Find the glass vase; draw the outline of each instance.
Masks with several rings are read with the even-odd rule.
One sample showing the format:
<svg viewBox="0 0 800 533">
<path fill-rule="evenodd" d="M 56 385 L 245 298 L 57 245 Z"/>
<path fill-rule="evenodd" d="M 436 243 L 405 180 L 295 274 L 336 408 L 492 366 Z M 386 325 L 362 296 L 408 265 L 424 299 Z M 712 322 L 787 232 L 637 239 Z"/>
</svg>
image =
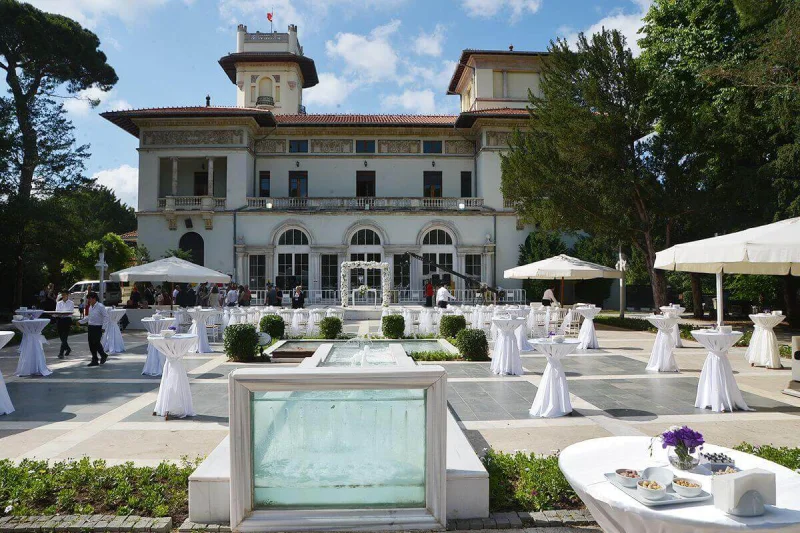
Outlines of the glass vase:
<svg viewBox="0 0 800 533">
<path fill-rule="evenodd" d="M 699 457 L 695 454 L 691 453 L 685 448 L 668 447 L 668 460 L 672 466 L 679 470 L 688 471 L 696 467 L 699 463 Z"/>
</svg>

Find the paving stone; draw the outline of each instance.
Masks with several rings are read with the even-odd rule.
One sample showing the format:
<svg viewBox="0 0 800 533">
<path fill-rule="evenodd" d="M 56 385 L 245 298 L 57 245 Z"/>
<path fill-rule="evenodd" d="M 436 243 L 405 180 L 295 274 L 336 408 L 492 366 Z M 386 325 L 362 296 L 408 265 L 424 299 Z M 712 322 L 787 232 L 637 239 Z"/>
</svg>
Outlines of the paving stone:
<svg viewBox="0 0 800 533">
<path fill-rule="evenodd" d="M 150 518 L 139 517 L 138 521 L 134 524 L 131 531 L 134 533 L 146 533 L 150 532 L 150 529 L 154 519 Z"/>
<path fill-rule="evenodd" d="M 545 510 L 543 512 L 549 523 L 548 525 L 551 526 L 561 525 L 562 521 L 560 516 L 558 512 L 554 510 Z"/>
<path fill-rule="evenodd" d="M 120 527 L 120 531 L 132 531 L 137 522 L 140 520 L 140 516 L 127 516 L 124 521 Z"/>
<path fill-rule="evenodd" d="M 483 520 L 481 519 L 470 519 L 469 522 L 469 529 L 472 530 L 476 530 L 483 529 Z"/>
<path fill-rule="evenodd" d="M 164 517 L 155 519 L 151 527 L 151 531 L 155 533 L 168 533 L 172 528 L 172 517 Z"/>
<path fill-rule="evenodd" d="M 107 531 L 113 532 L 128 531 L 123 528 L 123 524 L 127 517 L 123 516 L 115 516 L 109 523 L 107 527 Z"/>
<path fill-rule="evenodd" d="M 482 524 L 481 528 L 484 529 L 496 529 L 497 527 L 497 523 L 495 519 L 490 516 L 489 518 L 485 518 L 481 519 Z"/>
<path fill-rule="evenodd" d="M 495 516 L 494 518 L 497 524 L 497 528 L 500 529 L 511 529 L 511 525 L 510 521 L 507 517 L 503 517 Z"/>
</svg>

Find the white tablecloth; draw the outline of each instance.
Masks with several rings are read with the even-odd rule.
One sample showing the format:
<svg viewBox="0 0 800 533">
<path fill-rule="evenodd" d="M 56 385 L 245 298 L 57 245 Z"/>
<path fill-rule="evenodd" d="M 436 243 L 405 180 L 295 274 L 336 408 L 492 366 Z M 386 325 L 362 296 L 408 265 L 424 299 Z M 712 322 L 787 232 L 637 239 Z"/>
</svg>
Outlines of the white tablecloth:
<svg viewBox="0 0 800 533">
<path fill-rule="evenodd" d="M 0 415 L 9 414 L 15 411 L 13 404 L 7 391 L 6 385 L 3 376 L 2 371 L 0 371 Z M 0 348 L 6 345 L 14 336 L 14 332 L 10 331 L 0 331 Z"/>
<path fill-rule="evenodd" d="M 746 354 L 746 359 L 753 365 L 776 369 L 783 368 L 780 359 L 778 342 L 775 334 L 773 328 L 785 319 L 785 315 L 757 314 L 749 315 L 755 326 Z"/>
<path fill-rule="evenodd" d="M 674 339 L 673 334 L 678 322 L 679 318 L 673 315 L 651 315 L 645 318 L 654 326 L 658 329 L 657 335 L 652 349 L 651 354 L 646 370 L 650 372 L 678 372 L 679 368 L 676 361 L 673 353 L 674 345 Z"/>
<path fill-rule="evenodd" d="M 560 359 L 575 351 L 578 347 L 580 341 L 567 339 L 562 343 L 556 343 L 549 339 L 535 339 L 530 342 L 536 350 L 542 352 L 547 358 L 547 364 L 544 370 L 536 395 L 529 413 L 533 416 L 542 417 L 557 417 L 564 416 L 572 412 L 567 381 Z"/>
<path fill-rule="evenodd" d="M 496 328 L 497 332 L 492 355 L 491 370 L 493 373 L 503 375 L 524 375 L 518 344 L 514 332 L 521 326 L 524 321 L 522 318 L 493 318 L 492 322 Z"/>
<path fill-rule="evenodd" d="M 648 448 L 651 437 L 609 437 L 579 442 L 564 449 L 559 456 L 559 465 L 566 478 L 605 533 L 717 533 L 730 531 L 754 533 L 778 532 L 800 533 L 800 475 L 769 461 L 740 452 L 708 444 L 704 446 L 704 451 L 711 453 L 724 453 L 736 460 L 736 466 L 744 469 L 761 468 L 776 473 L 777 495 L 776 506 L 769 506 L 764 516 L 747 518 L 728 515 L 715 508 L 712 500 L 702 503 L 651 508 L 641 504 L 605 479 L 604 474 L 623 468 L 641 470 L 650 466 L 663 466 L 670 468 L 665 451 L 657 443 L 650 458 Z M 680 472 L 681 476 L 691 478 L 701 483 L 704 490 L 710 491 L 711 480 L 709 475 Z"/>
<path fill-rule="evenodd" d="M 18 309 L 13 313 L 24 316 L 27 319 L 38 319 L 45 311 L 41 309 L 28 309 L 24 310 Z"/>
<path fill-rule="evenodd" d="M 188 312 L 192 319 L 192 325 L 189 330 L 189 334 L 197 335 L 198 339 L 197 346 L 190 351 L 190 353 L 213 353 L 208 340 L 207 325 L 209 319 L 219 314 L 219 311 L 211 308 L 198 309 L 189 309 Z"/>
<path fill-rule="evenodd" d="M 37 375 L 46 376 L 52 373 L 46 364 L 44 352 L 42 346 L 42 336 L 41 332 L 50 321 L 49 319 L 35 319 L 31 320 L 12 321 L 12 325 L 22 332 L 23 336 L 20 347 L 20 355 L 18 365 L 16 371 L 16 376 L 24 376 Z"/>
<path fill-rule="evenodd" d="M 727 356 L 728 351 L 742 336 L 742 332 L 720 333 L 710 330 L 696 330 L 691 333 L 709 352 L 700 376 L 695 406 L 699 408 L 705 408 L 709 407 L 714 411 L 752 410 L 746 404 L 735 380 L 731 366 Z"/>
<path fill-rule="evenodd" d="M 185 356 L 197 343 L 197 336 L 188 334 L 177 334 L 170 338 L 166 338 L 160 335 L 149 336 L 148 340 L 162 353 L 166 356 L 166 360 L 155 407 L 156 415 L 182 418 L 195 415 L 187 372 L 182 361 Z"/>
<path fill-rule="evenodd" d="M 105 329 L 103 333 L 102 342 L 103 348 L 107 354 L 118 353 L 123 353 L 125 349 L 124 341 L 119 326 L 119 322 L 126 312 L 126 309 L 121 309 L 107 308 L 108 319 L 105 325 Z"/>
<path fill-rule="evenodd" d="M 680 316 L 685 312 L 685 307 L 674 304 L 672 305 L 659 307 L 663 314 L 668 315 L 672 315 L 677 316 L 680 320 Z M 677 326 L 673 332 L 674 345 L 679 348 L 683 348 L 682 340 L 680 336 L 680 328 Z"/>
<path fill-rule="evenodd" d="M 142 375 L 155 376 L 161 376 L 165 363 L 165 356 L 150 342 L 148 342 L 147 356 L 142 373 Z M 151 317 L 140 320 L 150 335 L 157 335 L 165 328 L 167 328 L 174 323 L 174 318 L 167 317 L 156 319 Z"/>
<path fill-rule="evenodd" d="M 579 350 L 594 349 L 599 349 L 599 345 L 596 334 L 593 319 L 602 309 L 598 307 L 576 307 L 574 310 L 585 318 L 580 328 L 578 336 L 579 346 Z"/>
</svg>

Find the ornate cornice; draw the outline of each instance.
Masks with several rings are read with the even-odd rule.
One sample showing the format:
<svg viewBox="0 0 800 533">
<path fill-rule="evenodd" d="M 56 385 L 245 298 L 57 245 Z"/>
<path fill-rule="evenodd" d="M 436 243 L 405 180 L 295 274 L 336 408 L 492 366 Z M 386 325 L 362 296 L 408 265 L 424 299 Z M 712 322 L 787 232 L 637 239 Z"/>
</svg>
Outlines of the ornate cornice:
<svg viewBox="0 0 800 533">
<path fill-rule="evenodd" d="M 353 139 L 317 139 L 311 138 L 311 153 L 318 153 L 328 154 L 332 153 L 353 153 Z"/>
<path fill-rule="evenodd" d="M 417 154 L 421 153 L 421 145 L 420 140 L 416 139 L 412 140 L 378 140 L 378 153 L 382 153 L 397 154 L 402 153 L 413 154 Z"/>
<path fill-rule="evenodd" d="M 142 134 L 142 146 L 180 146 L 213 145 L 241 145 L 245 144 L 245 136 L 243 130 L 229 129 L 222 129 L 204 130 L 156 130 L 144 131 Z"/>
</svg>

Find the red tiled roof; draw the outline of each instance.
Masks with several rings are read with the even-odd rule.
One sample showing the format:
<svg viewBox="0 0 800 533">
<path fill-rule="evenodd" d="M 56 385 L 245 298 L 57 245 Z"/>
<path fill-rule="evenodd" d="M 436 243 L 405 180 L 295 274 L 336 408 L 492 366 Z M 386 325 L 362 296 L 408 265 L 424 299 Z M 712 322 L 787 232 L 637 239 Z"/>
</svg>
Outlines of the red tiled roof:
<svg viewBox="0 0 800 533">
<path fill-rule="evenodd" d="M 252 108 L 220 106 L 187 106 L 181 107 L 146 108 L 104 112 L 99 115 L 137 137 L 139 136 L 139 129 L 132 119 L 141 118 L 168 118 L 191 117 L 253 117 L 259 125 L 268 127 L 275 126 L 275 121 L 272 112 L 268 110 Z"/>
<path fill-rule="evenodd" d="M 328 125 L 357 126 L 409 126 L 432 127 L 452 127 L 455 123 L 458 116 L 450 115 L 414 115 L 392 114 L 309 114 L 305 115 L 275 115 L 278 126 L 324 126 Z"/>
<path fill-rule="evenodd" d="M 511 56 L 548 56 L 549 52 L 526 51 L 494 50 L 464 49 L 457 64 L 456 68 L 450 82 L 448 89 L 447 94 L 456 94 L 456 87 L 462 76 L 463 71 L 466 66 L 469 59 L 472 55 L 488 55 Z"/>
<path fill-rule="evenodd" d="M 484 118 L 523 119 L 529 117 L 529 111 L 525 108 L 521 109 L 517 108 L 492 108 L 465 112 L 458 116 L 455 122 L 455 128 L 467 128 L 472 126 L 477 119 Z"/>
<path fill-rule="evenodd" d="M 120 235 L 120 236 L 123 241 L 130 240 L 137 240 L 138 238 L 138 230 L 134 230 L 134 231 L 127 232 Z"/>
</svg>

